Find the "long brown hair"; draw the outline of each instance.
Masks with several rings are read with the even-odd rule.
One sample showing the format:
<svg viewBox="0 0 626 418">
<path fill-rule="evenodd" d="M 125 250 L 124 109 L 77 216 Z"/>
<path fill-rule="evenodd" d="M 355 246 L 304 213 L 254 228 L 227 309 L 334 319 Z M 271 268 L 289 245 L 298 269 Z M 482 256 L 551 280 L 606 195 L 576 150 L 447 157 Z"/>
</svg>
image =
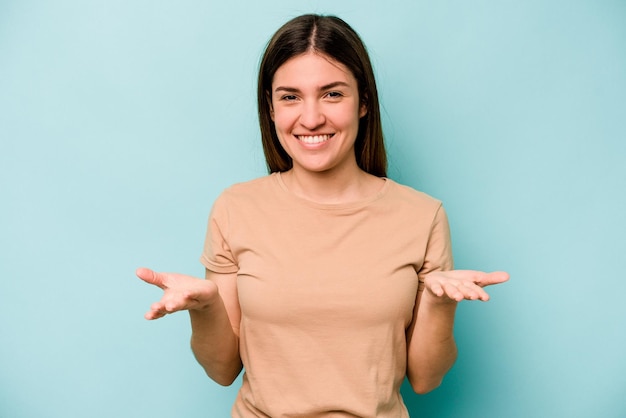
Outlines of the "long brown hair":
<svg viewBox="0 0 626 418">
<path fill-rule="evenodd" d="M 293 167 L 293 161 L 280 145 L 270 113 L 271 87 L 274 75 L 280 66 L 293 57 L 312 51 L 326 55 L 346 66 L 352 73 L 357 81 L 360 101 L 366 106 L 367 112 L 359 121 L 359 128 L 355 145 L 355 153 L 358 166 L 368 173 L 381 177 L 386 177 L 387 159 L 384 143 L 377 90 L 372 66 L 366 49 L 358 34 L 345 22 L 338 17 L 307 14 L 295 18 L 283 25 L 274 35 L 269 42 L 261 61 L 258 78 L 258 113 L 263 147 L 269 172 L 286 171 Z"/>
</svg>

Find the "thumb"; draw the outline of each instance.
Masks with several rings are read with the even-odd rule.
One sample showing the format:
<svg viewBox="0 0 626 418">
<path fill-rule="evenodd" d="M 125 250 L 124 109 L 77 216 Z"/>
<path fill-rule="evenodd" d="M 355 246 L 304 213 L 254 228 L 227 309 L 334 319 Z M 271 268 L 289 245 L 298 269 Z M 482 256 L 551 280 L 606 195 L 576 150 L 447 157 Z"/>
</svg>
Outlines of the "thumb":
<svg viewBox="0 0 626 418">
<path fill-rule="evenodd" d="M 148 283 L 156 286 L 162 289 L 166 288 L 165 287 L 164 282 L 162 274 L 156 272 L 150 269 L 141 267 L 143 268 L 137 268 L 136 273 L 137 277 L 144 281 Z"/>
<path fill-rule="evenodd" d="M 494 272 L 486 273 L 481 279 L 479 285 L 481 286 L 485 286 L 502 283 L 507 281 L 510 277 L 508 273 L 503 271 L 496 271 Z"/>
</svg>

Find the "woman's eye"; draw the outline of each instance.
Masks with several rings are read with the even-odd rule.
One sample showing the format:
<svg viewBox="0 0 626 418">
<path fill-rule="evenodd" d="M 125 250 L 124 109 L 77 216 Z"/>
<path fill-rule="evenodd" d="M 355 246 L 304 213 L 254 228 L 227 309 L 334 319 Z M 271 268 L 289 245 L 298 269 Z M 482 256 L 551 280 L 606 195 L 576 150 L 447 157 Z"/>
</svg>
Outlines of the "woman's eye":
<svg viewBox="0 0 626 418">
<path fill-rule="evenodd" d="M 282 98 L 282 100 L 288 101 L 292 101 L 296 100 L 296 96 L 294 95 L 284 95 Z"/>
<path fill-rule="evenodd" d="M 339 98 L 343 96 L 340 92 L 336 91 L 332 91 L 327 93 L 327 97 L 332 98 Z"/>
</svg>

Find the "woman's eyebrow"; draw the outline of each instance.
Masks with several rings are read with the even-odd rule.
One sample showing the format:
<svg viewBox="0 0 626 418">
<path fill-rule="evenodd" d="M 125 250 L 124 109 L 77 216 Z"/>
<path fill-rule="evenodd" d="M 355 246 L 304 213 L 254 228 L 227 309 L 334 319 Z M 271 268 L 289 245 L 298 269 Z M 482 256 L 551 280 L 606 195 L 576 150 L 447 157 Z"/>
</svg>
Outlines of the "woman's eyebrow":
<svg viewBox="0 0 626 418">
<path fill-rule="evenodd" d="M 299 92 L 299 89 L 292 87 L 283 86 L 279 86 L 274 89 L 275 92 L 283 91 L 282 92 L 296 93 Z"/>
<path fill-rule="evenodd" d="M 321 87 L 320 90 L 326 90 L 338 87 L 349 87 L 349 84 L 345 82 L 341 81 L 337 81 L 328 84 Z"/>
</svg>

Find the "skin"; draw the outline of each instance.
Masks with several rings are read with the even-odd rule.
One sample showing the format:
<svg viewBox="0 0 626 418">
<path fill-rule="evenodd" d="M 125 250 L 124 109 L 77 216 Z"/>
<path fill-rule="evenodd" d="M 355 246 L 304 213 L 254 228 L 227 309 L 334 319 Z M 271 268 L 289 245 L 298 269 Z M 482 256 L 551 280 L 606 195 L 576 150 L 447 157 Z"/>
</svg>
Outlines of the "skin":
<svg viewBox="0 0 626 418">
<path fill-rule="evenodd" d="M 509 279 L 508 273 L 502 272 L 496 272 L 488 273 L 470 270 L 433 271 L 424 277 L 424 290 L 418 293 L 415 312 L 412 323 L 407 332 L 407 377 L 414 391 L 421 394 L 431 391 L 439 386 L 444 376 L 455 362 L 457 355 L 457 349 L 453 334 L 454 319 L 457 303 L 463 300 L 474 300 L 489 301 L 489 296 L 483 288 L 487 286 L 502 283 Z"/>
<path fill-rule="evenodd" d="M 377 193 L 385 181 L 361 170 L 357 165 L 354 149 L 359 119 L 368 112 L 359 97 L 356 79 L 346 67 L 326 56 L 311 52 L 290 59 L 277 70 L 272 85 L 270 109 L 280 143 L 293 160 L 293 168 L 283 174 L 284 183 L 295 195 L 321 203 L 344 203 L 362 199 Z M 236 274 L 217 274 L 207 270 L 205 280 L 176 273 L 159 273 L 142 267 L 135 272 L 139 278 L 162 289 L 163 293 L 161 300 L 153 304 L 145 315 L 146 319 L 153 320 L 178 311 L 189 311 L 192 329 L 191 347 L 198 361 L 212 379 L 223 385 L 232 384 L 242 368 L 239 352 L 239 325 L 241 316 L 236 287 Z M 407 332 L 407 375 L 416 393 L 425 393 L 437 387 L 456 359 L 457 350 L 453 335 L 454 317 L 457 303 L 463 300 L 489 300 L 489 295 L 482 288 L 508 280 L 508 274 L 503 272 L 486 273 L 468 270 L 433 272 L 423 277 L 424 289 L 418 293 L 413 320 Z"/>
<path fill-rule="evenodd" d="M 301 197 L 321 203 L 339 203 L 357 200 L 375 194 L 383 185 L 385 181 L 361 170 L 357 164 L 354 148 L 360 118 L 366 115 L 367 110 L 360 100 L 357 82 L 352 73 L 342 64 L 326 56 L 311 52 L 295 57 L 284 63 L 275 73 L 272 86 L 270 111 L 280 143 L 293 160 L 293 168 L 282 175 L 289 190 Z"/>
<path fill-rule="evenodd" d="M 144 318 L 154 320 L 179 311 L 189 311 L 192 331 L 191 348 L 197 360 L 211 379 L 224 386 L 232 384 L 242 369 L 239 353 L 239 325 L 240 313 L 235 284 L 235 275 L 227 274 L 216 274 L 207 270 L 205 280 L 176 273 L 155 272 L 146 268 L 138 268 L 136 274 L 139 278 L 163 290 L 163 295 L 160 301 L 153 303 Z"/>
</svg>

